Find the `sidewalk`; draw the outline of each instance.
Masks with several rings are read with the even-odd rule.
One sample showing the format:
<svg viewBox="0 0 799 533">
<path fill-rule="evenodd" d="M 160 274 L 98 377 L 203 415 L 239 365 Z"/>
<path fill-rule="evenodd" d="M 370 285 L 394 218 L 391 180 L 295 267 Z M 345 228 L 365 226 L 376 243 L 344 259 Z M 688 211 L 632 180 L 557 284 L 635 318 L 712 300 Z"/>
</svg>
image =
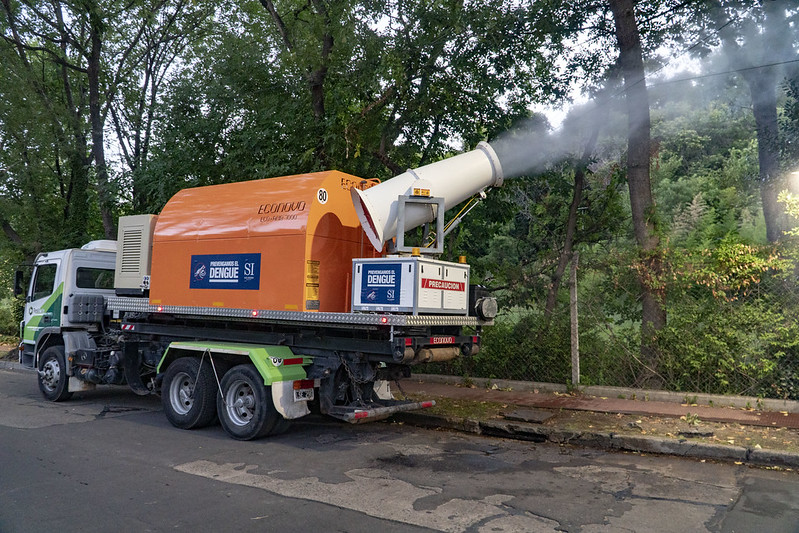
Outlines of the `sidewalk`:
<svg viewBox="0 0 799 533">
<path fill-rule="evenodd" d="M 538 383 L 477 380 L 470 386 L 463 386 L 459 377 L 420 375 L 402 382 L 402 389 L 412 397 L 438 400 L 439 405 L 432 410 L 404 414 L 395 418 L 409 424 L 439 427 L 495 436 L 540 442 L 551 442 L 647 453 L 660 453 L 707 459 L 731 461 L 756 465 L 799 468 L 799 402 L 737 397 L 686 394 L 603 387 L 587 387 L 578 394 L 568 394 L 565 387 Z"/>
</svg>

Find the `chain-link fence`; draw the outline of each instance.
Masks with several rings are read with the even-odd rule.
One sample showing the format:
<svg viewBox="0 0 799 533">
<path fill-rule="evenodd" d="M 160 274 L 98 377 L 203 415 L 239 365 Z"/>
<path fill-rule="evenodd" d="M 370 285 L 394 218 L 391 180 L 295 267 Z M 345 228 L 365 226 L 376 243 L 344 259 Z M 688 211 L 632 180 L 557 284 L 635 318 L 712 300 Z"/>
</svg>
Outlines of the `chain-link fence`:
<svg viewBox="0 0 799 533">
<path fill-rule="evenodd" d="M 606 269 L 581 267 L 578 276 L 577 304 L 580 384 L 631 387 L 659 388 L 675 391 L 799 399 L 799 293 L 792 267 L 779 270 L 761 269 L 739 284 L 728 284 L 725 290 L 698 282 L 681 283 L 676 273 L 664 292 L 667 324 L 645 348 L 648 356 L 643 358 L 640 323 L 640 290 L 634 277 L 608 275 Z M 560 289 L 558 306 L 548 315 L 542 307 L 505 310 L 492 327 L 485 328 L 483 350 L 475 356 L 439 366 L 436 371 L 461 376 L 522 380 L 567 384 L 572 383 L 572 331 L 568 283 Z"/>
</svg>

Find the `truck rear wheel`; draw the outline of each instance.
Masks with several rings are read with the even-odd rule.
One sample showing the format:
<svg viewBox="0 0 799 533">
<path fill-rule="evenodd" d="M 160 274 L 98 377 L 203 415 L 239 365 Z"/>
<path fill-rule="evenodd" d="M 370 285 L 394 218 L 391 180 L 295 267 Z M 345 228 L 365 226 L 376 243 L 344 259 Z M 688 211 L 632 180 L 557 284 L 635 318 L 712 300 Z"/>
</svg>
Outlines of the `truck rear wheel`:
<svg viewBox="0 0 799 533">
<path fill-rule="evenodd" d="M 215 400 L 217 393 L 217 387 L 212 368 L 208 361 L 203 361 L 201 367 L 199 359 L 192 357 L 184 357 L 176 360 L 168 367 L 163 379 L 161 393 L 162 404 L 167 418 L 174 426 L 183 429 L 192 429 L 205 427 L 215 422 L 217 414 Z"/>
<path fill-rule="evenodd" d="M 217 409 L 222 427 L 232 438 L 239 440 L 251 440 L 274 433 L 276 429 L 285 429 L 285 424 L 281 424 L 282 417 L 275 408 L 272 398 L 270 388 L 264 385 L 264 380 L 254 366 L 249 364 L 235 366 L 229 370 L 221 381 L 222 394 L 217 397 Z"/>
<path fill-rule="evenodd" d="M 46 399 L 56 402 L 68 400 L 72 395 L 68 390 L 68 377 L 66 371 L 65 354 L 63 346 L 52 346 L 44 350 L 39 362 L 38 384 L 41 391 Z"/>
</svg>

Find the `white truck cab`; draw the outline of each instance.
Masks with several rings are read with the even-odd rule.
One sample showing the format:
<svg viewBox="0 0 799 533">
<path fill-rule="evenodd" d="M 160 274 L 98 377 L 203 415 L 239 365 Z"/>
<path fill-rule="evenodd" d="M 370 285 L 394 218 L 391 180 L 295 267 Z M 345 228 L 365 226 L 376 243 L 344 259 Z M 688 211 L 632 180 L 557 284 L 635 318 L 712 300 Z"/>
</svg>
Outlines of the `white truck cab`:
<svg viewBox="0 0 799 533">
<path fill-rule="evenodd" d="M 80 249 L 70 249 L 38 254 L 36 258 L 30 284 L 25 299 L 24 317 L 21 327 L 20 363 L 36 368 L 39 366 L 39 357 L 44 350 L 53 343 L 61 343 L 62 332 L 70 330 L 84 330 L 98 327 L 103 309 L 103 298 L 114 295 L 114 274 L 116 251 L 116 241 L 103 240 L 89 242 Z"/>
</svg>

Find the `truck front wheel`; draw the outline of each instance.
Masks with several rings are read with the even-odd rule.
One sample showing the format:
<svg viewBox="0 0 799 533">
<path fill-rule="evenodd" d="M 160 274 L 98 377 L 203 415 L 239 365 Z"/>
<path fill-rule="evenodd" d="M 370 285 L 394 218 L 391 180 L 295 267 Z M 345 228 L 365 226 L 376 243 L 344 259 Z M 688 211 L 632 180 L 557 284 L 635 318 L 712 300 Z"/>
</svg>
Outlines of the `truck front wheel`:
<svg viewBox="0 0 799 533">
<path fill-rule="evenodd" d="M 39 362 L 38 383 L 41 391 L 46 399 L 56 402 L 68 400 L 72 395 L 68 390 L 68 377 L 66 371 L 65 354 L 63 346 L 52 346 L 44 350 Z"/>
<path fill-rule="evenodd" d="M 265 436 L 273 432 L 278 427 L 285 427 L 279 423 L 282 417 L 275 409 L 271 394 L 270 388 L 264 385 L 264 380 L 254 366 L 249 364 L 235 366 L 227 372 L 221 381 L 222 394 L 217 397 L 217 409 L 222 427 L 232 438 L 239 440 L 249 440 Z"/>
<path fill-rule="evenodd" d="M 168 367 L 164 375 L 161 391 L 162 403 L 166 417 L 174 426 L 183 429 L 192 429 L 205 427 L 215 422 L 217 416 L 216 412 L 215 397 L 217 393 L 217 385 L 211 365 L 205 360 L 201 365 L 199 359 L 192 357 L 184 357 L 176 360 Z"/>
</svg>

